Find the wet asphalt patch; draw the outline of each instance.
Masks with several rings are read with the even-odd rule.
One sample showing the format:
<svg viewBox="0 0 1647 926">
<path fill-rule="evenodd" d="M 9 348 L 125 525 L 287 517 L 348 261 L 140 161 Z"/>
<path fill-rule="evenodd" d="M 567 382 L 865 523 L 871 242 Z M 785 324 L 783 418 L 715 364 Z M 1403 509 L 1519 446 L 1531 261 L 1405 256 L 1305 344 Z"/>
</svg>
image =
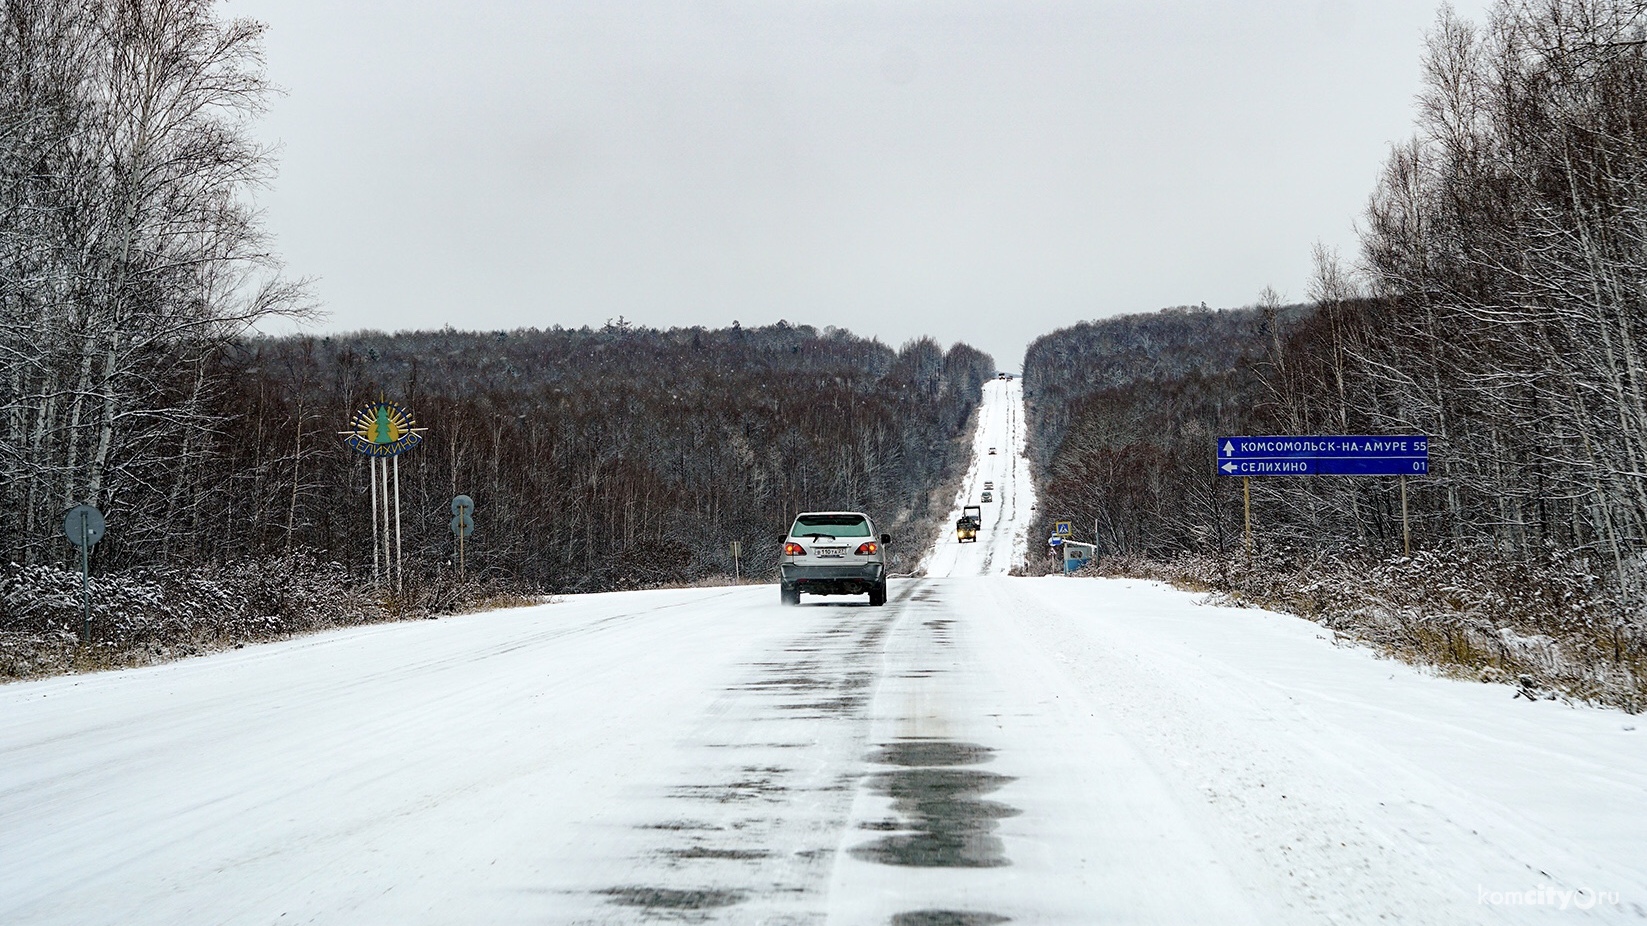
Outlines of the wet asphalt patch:
<svg viewBox="0 0 1647 926">
<path fill-rule="evenodd" d="M 934 909 L 900 913 L 893 916 L 890 922 L 891 926 L 990 926 L 1010 922 L 1010 918 L 991 913 Z"/>
<path fill-rule="evenodd" d="M 691 889 L 684 890 L 656 887 L 631 886 L 607 889 L 599 892 L 606 895 L 612 903 L 624 906 L 643 908 L 650 912 L 679 913 L 717 909 L 743 902 L 746 892 L 735 890 Z"/>
<path fill-rule="evenodd" d="M 872 792 L 891 798 L 894 811 L 902 817 L 896 832 L 849 850 L 859 860 L 905 867 L 984 868 L 1009 866 L 1001 839 L 995 834 L 1000 819 L 1021 813 L 1010 805 L 982 798 L 1012 781 L 1012 777 L 958 766 L 978 764 L 993 759 L 993 751 L 977 744 L 931 739 L 910 738 L 884 744 L 866 758 L 872 763 L 895 766 L 893 771 L 872 773 L 866 780 Z"/>
<path fill-rule="evenodd" d="M 898 610 L 890 608 L 873 614 L 874 620 L 848 610 L 799 636 L 765 660 L 746 664 L 749 675 L 726 689 L 732 701 L 750 705 L 743 710 L 760 717 L 818 724 L 818 741 L 796 741 L 782 734 L 751 743 L 716 736 L 700 744 L 721 756 L 698 782 L 666 788 L 665 795 L 694 809 L 636 826 L 655 835 L 635 861 L 657 875 L 650 885 L 615 886 L 598 892 L 611 904 L 635 909 L 644 921 L 706 922 L 724 916 L 720 908 L 773 902 L 773 897 L 808 895 L 818 888 L 794 884 L 797 874 L 822 885 L 836 848 L 817 845 L 780 850 L 792 804 L 834 804 L 843 823 L 861 776 L 858 772 L 820 777 L 816 764 L 737 760 L 741 755 L 725 750 L 766 749 L 806 750 L 864 722 L 873 693 L 883 645 Z"/>
<path fill-rule="evenodd" d="M 977 764 L 989 761 L 993 758 L 993 749 L 972 743 L 914 738 L 905 738 L 882 746 L 870 754 L 869 761 L 875 764 L 908 767 L 938 767 Z"/>
<path fill-rule="evenodd" d="M 727 849 L 704 846 L 693 846 L 688 848 L 667 850 L 664 854 L 668 857 L 679 860 L 708 859 L 735 860 L 758 860 L 770 857 L 771 852 L 761 849 Z"/>
<path fill-rule="evenodd" d="M 725 828 L 718 825 L 695 821 L 677 820 L 659 823 L 645 824 L 639 828 L 672 831 L 717 831 Z"/>
<path fill-rule="evenodd" d="M 785 786 L 775 782 L 772 777 L 761 777 L 744 779 L 722 784 L 690 785 L 678 786 L 671 791 L 674 796 L 693 800 L 726 803 L 765 799 L 769 800 L 778 799 L 773 797 L 790 789 Z"/>
</svg>

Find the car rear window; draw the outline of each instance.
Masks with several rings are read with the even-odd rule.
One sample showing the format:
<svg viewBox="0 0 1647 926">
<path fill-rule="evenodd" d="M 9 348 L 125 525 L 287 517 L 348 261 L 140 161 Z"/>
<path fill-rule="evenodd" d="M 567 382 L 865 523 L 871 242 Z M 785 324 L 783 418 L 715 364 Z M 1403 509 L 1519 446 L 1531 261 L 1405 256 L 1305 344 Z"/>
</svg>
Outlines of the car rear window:
<svg viewBox="0 0 1647 926">
<path fill-rule="evenodd" d="M 871 535 L 869 523 L 862 515 L 805 515 L 798 517 L 791 532 L 792 536 L 808 535 L 814 533 L 824 534 L 836 537 L 867 537 Z"/>
</svg>

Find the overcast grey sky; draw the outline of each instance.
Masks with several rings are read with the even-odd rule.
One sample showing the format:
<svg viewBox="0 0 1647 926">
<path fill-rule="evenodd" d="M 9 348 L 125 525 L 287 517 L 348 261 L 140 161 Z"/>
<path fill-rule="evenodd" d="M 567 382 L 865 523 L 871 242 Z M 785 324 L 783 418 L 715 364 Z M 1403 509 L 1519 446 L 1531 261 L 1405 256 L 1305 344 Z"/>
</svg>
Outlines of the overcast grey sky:
<svg viewBox="0 0 1647 926">
<path fill-rule="evenodd" d="M 1030 339 L 1078 320 L 1182 304 L 1248 305 L 1265 285 L 1301 299 L 1315 240 L 1354 253 L 1354 230 L 1389 144 L 1410 134 L 1423 34 L 1439 10 L 1434 0 L 1279 0 L 1275 2 L 703 2 L 660 0 L 534 3 L 231 0 L 226 12 L 266 21 L 269 76 L 286 90 L 257 131 L 281 145 L 279 179 L 260 199 L 291 274 L 316 277 L 328 330 L 598 325 L 619 315 L 650 326 L 804 323 L 841 326 L 895 345 L 921 334 L 974 344 L 1015 370 Z M 1453 4 L 1478 19 L 1487 0 Z"/>
</svg>

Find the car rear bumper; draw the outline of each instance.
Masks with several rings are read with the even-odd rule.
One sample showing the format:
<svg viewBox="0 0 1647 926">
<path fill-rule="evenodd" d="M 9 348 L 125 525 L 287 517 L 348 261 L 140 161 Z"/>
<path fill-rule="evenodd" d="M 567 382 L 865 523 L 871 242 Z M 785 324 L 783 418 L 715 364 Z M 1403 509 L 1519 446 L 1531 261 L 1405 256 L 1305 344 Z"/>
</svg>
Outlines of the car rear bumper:
<svg viewBox="0 0 1647 926">
<path fill-rule="evenodd" d="M 791 586 L 809 594 L 860 594 L 868 592 L 885 581 L 884 566 L 878 562 L 858 565 L 816 565 L 784 564 L 780 566 L 781 581 L 786 586 Z"/>
</svg>

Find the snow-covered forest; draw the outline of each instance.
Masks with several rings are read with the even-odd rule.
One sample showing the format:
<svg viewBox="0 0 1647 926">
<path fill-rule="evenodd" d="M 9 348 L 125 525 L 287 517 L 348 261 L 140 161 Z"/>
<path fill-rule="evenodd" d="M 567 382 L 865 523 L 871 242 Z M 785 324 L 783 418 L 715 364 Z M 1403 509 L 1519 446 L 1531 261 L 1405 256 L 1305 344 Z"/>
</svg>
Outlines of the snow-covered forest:
<svg viewBox="0 0 1647 926">
<path fill-rule="evenodd" d="M 732 574 L 731 541 L 742 541 L 744 573 L 761 576 L 775 567 L 775 539 L 800 507 L 872 509 L 913 549 L 935 526 L 932 498 L 963 464 L 968 421 L 994 361 L 971 347 L 916 339 L 897 350 L 841 330 L 794 326 L 654 331 L 620 319 L 602 329 L 257 337 L 253 325 L 276 316 L 306 318 L 317 311 L 302 282 L 286 278 L 261 226 L 254 196 L 274 167 L 249 130 L 267 103 L 259 23 L 225 18 L 210 0 L 98 3 L 22 0 L 0 7 L 0 512 L 0 604 L 8 673 L 60 663 L 78 605 L 67 577 L 76 555 L 62 535 L 63 511 L 82 502 L 102 509 L 110 527 L 91 558 L 97 599 L 94 639 L 161 648 L 218 636 L 243 637 L 459 604 L 448 503 L 459 492 L 476 499 L 478 528 L 467 544 L 467 581 L 482 593 L 609 589 L 701 580 Z M 393 602 L 360 593 L 373 565 L 367 465 L 339 439 L 353 411 L 383 395 L 407 404 L 428 439 L 400 463 L 407 593 Z"/>
<path fill-rule="evenodd" d="M 968 422 L 994 362 L 966 344 L 944 350 L 927 338 L 896 349 L 843 332 L 781 323 L 761 328 L 651 330 L 615 323 L 600 330 L 525 330 L 484 333 L 440 332 L 248 341 L 223 359 L 232 369 L 223 398 L 255 440 L 226 442 L 221 499 L 204 499 L 185 538 L 189 558 L 232 558 L 297 546 L 370 569 L 369 491 L 365 459 L 343 451 L 337 437 L 349 411 L 385 393 L 406 403 L 428 431 L 425 443 L 400 461 L 406 549 L 424 570 L 441 568 L 456 555 L 448 503 L 459 492 L 475 498 L 477 530 L 466 546 L 470 568 L 481 575 L 512 575 L 544 590 L 600 590 L 733 575 L 731 541 L 742 541 L 744 574 L 763 577 L 775 569 L 780 536 L 799 509 L 839 508 L 877 512 L 912 555 L 934 529 L 933 491 L 956 478 L 967 457 Z M 213 529 L 227 517 L 243 521 L 240 532 Z"/>
<path fill-rule="evenodd" d="M 1346 260 L 1320 247 L 1304 313 L 1283 309 L 1272 292 L 1248 311 L 1113 321 L 1051 333 L 1032 346 L 1024 368 L 1035 440 L 1043 440 L 1049 515 L 1095 518 L 1109 550 L 1159 559 L 1198 554 L 1218 558 L 1240 549 L 1242 517 L 1239 481 L 1215 479 L 1213 439 L 1219 434 L 1420 433 L 1431 435 L 1430 475 L 1408 483 L 1414 543 L 1450 568 L 1432 590 L 1407 567 L 1384 579 L 1382 612 L 1411 617 L 1409 646 L 1441 661 L 1522 669 L 1560 656 L 1525 657 L 1522 636 L 1543 634 L 1640 683 L 1644 666 L 1642 610 L 1647 594 L 1647 371 L 1643 353 L 1647 314 L 1647 7 L 1608 0 L 1499 3 L 1486 23 L 1472 24 L 1445 10 L 1427 44 L 1416 134 L 1393 149 L 1371 196 L 1358 258 Z M 1254 479 L 1253 507 L 1263 583 L 1300 610 L 1366 605 L 1344 585 L 1374 584 L 1375 574 L 1343 563 L 1401 554 L 1399 491 L 1390 479 Z M 1150 328 L 1171 327 L 1189 359 L 1179 370 L 1134 368 L 1127 382 L 1080 384 L 1063 365 L 1125 362 L 1119 340 L 1148 345 Z M 1332 589 L 1311 588 L 1311 577 L 1336 573 Z"/>
</svg>

